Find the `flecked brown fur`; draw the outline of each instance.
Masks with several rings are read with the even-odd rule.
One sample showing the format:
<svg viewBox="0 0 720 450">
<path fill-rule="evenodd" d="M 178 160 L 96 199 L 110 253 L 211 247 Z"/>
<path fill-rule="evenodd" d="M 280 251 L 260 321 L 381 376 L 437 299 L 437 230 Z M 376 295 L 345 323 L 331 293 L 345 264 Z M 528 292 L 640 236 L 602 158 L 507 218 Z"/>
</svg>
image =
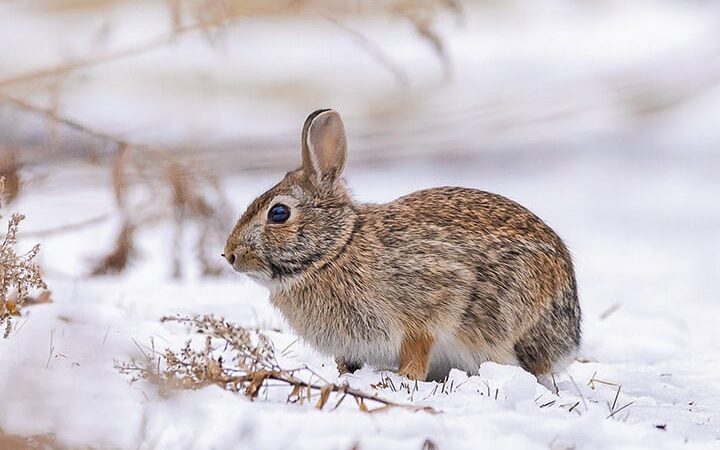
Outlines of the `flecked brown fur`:
<svg viewBox="0 0 720 450">
<path fill-rule="evenodd" d="M 397 368 L 414 379 L 441 378 L 452 366 L 474 372 L 484 360 L 517 364 L 537 375 L 550 373 L 575 353 L 580 343 L 580 312 L 572 260 L 562 240 L 539 218 L 519 204 L 501 196 L 469 188 L 443 187 L 418 191 L 386 204 L 359 204 L 352 200 L 341 177 L 346 158 L 345 132 L 339 115 L 331 110 L 318 110 L 307 119 L 302 134 L 303 167 L 292 172 L 248 207 L 229 237 L 224 254 L 236 270 L 246 273 L 270 289 L 271 301 L 305 340 L 322 352 L 337 357 L 339 366 L 355 369 L 366 362 L 381 368 Z M 291 214 L 286 223 L 269 223 L 266 212 L 279 202 L 290 207 Z"/>
</svg>

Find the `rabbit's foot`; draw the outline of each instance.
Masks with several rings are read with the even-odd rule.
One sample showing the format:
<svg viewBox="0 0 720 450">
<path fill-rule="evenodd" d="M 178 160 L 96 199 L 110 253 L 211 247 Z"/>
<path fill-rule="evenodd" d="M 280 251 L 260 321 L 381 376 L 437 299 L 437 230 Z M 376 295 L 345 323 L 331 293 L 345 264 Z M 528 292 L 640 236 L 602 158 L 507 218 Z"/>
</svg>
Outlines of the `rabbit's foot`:
<svg viewBox="0 0 720 450">
<path fill-rule="evenodd" d="M 340 375 L 347 373 L 353 373 L 361 369 L 363 364 L 359 362 L 353 361 L 347 361 L 345 357 L 336 357 L 337 368 Z"/>
<path fill-rule="evenodd" d="M 406 333 L 401 344 L 399 374 L 413 380 L 424 381 L 428 373 L 430 352 L 435 339 L 427 333 Z"/>
</svg>

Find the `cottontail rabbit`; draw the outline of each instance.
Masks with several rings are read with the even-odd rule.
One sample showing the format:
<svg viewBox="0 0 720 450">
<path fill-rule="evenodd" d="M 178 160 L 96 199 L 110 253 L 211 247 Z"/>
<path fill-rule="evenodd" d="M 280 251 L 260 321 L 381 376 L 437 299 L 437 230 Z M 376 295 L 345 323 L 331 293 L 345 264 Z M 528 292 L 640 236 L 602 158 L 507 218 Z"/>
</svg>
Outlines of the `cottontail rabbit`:
<svg viewBox="0 0 720 450">
<path fill-rule="evenodd" d="M 322 353 L 336 356 L 339 368 L 355 369 L 366 363 L 382 368 L 397 367 L 402 375 L 419 380 L 442 378 L 452 367 L 475 372 L 483 361 L 518 364 L 536 375 L 549 374 L 572 357 L 580 342 L 580 313 L 572 260 L 564 243 L 542 220 L 520 205 L 501 196 L 469 188 L 445 187 L 417 191 L 386 204 L 364 204 L 353 201 L 341 177 L 346 161 L 346 135 L 339 113 L 328 109 L 312 112 L 301 131 L 302 167 L 291 172 L 249 206 L 228 238 L 224 255 L 235 270 L 242 272 L 269 288 L 271 301 L 304 339 Z"/>
</svg>

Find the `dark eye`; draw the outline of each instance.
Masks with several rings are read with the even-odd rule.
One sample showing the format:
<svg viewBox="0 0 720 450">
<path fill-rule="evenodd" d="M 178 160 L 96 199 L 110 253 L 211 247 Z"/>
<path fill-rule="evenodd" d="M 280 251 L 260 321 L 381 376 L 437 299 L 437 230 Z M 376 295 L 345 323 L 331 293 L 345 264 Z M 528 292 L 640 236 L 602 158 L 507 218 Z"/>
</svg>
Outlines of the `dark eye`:
<svg viewBox="0 0 720 450">
<path fill-rule="evenodd" d="M 275 204 L 268 212 L 268 221 L 271 223 L 278 223 L 278 224 L 286 222 L 290 216 L 290 208 L 283 204 Z"/>
</svg>

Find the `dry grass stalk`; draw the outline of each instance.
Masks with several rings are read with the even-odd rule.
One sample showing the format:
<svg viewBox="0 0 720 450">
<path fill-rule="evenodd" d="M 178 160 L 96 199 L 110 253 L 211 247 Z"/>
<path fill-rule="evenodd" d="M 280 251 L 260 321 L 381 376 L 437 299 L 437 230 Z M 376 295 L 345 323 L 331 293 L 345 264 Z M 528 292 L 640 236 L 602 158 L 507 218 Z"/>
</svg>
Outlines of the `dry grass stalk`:
<svg viewBox="0 0 720 450">
<path fill-rule="evenodd" d="M 381 66 L 390 71 L 398 84 L 405 86 L 409 86 L 409 78 L 406 72 L 398 65 L 385 53 L 381 47 L 372 41 L 365 35 L 334 18 L 329 16 L 325 16 L 326 19 L 351 36 L 357 45 L 363 48 L 372 59 Z"/>
<path fill-rule="evenodd" d="M 1 200 L 6 204 L 10 204 L 16 199 L 19 194 L 21 186 L 20 171 L 20 165 L 17 159 L 17 151 L 8 149 L 0 152 L 0 178 L 4 178 L 4 190 L 2 194 L 3 198 Z"/>
<path fill-rule="evenodd" d="M 131 259 L 136 253 L 134 243 L 134 234 L 135 228 L 130 222 L 124 222 L 116 238 L 114 247 L 110 252 L 96 261 L 91 271 L 91 275 L 95 276 L 121 273 L 127 268 Z"/>
<path fill-rule="evenodd" d="M 25 217 L 20 214 L 13 214 L 9 220 L 7 231 L 0 245 L 0 327 L 4 328 L 3 337 L 7 338 L 12 330 L 12 317 L 20 314 L 20 310 L 23 304 L 29 297 L 32 290 L 37 289 L 47 289 L 40 268 L 34 261 L 39 251 L 39 245 L 35 245 L 31 250 L 26 253 L 18 255 L 15 249 L 19 224 Z M 4 179 L 0 178 L 0 198 L 4 189 Z"/>
<path fill-rule="evenodd" d="M 179 278 L 182 273 L 182 259 L 181 255 L 184 230 L 193 222 L 197 225 L 198 233 L 195 244 L 196 256 L 204 276 L 219 276 L 222 272 L 222 267 L 215 263 L 217 258 L 212 259 L 209 255 L 208 248 L 221 246 L 226 231 L 229 218 L 225 217 L 226 203 L 217 179 L 213 175 L 198 169 L 191 170 L 187 164 L 183 164 L 175 158 L 167 158 L 167 177 L 171 192 L 171 204 L 175 226 L 175 245 L 173 246 L 174 276 Z M 211 197 L 219 200 L 219 204 L 213 206 L 210 201 Z M 207 186 L 212 192 L 207 192 Z"/>
<path fill-rule="evenodd" d="M 323 379 L 308 367 L 291 370 L 282 369 L 277 362 L 271 341 L 262 332 L 247 329 L 210 315 L 191 317 L 164 317 L 163 322 L 175 322 L 191 326 L 194 332 L 204 335 L 203 347 L 193 349 L 192 340 L 188 340 L 183 348 L 178 351 L 167 349 L 163 354 L 144 354 L 143 360 L 115 364 L 122 373 L 131 375 L 133 381 L 145 379 L 157 384 L 163 389 L 196 389 L 211 385 L 216 385 L 233 392 L 241 393 L 251 399 L 256 399 L 263 389 L 269 389 L 268 382 L 273 381 L 290 389 L 286 402 L 303 404 L 314 402 L 315 408 L 322 409 L 328 405 L 332 392 L 340 398 L 334 403 L 333 409 L 337 408 L 347 396 L 353 398 L 361 411 L 376 412 L 392 408 L 403 408 L 417 411 L 436 412 L 431 408 L 396 403 L 348 386 L 324 382 L 320 384 L 305 380 L 313 378 Z M 366 402 L 381 405 L 370 410 Z"/>
<path fill-rule="evenodd" d="M 177 233 L 172 244 L 173 260 L 173 275 L 179 277 L 182 272 L 182 237 L 186 228 L 193 226 L 197 228 L 198 233 L 195 243 L 195 251 L 203 276 L 219 276 L 223 271 L 222 266 L 216 262 L 218 251 L 222 246 L 231 220 L 227 214 L 229 208 L 218 179 L 197 161 L 189 162 L 182 161 L 169 151 L 136 144 L 108 133 L 98 131 L 78 122 L 59 115 L 57 111 L 42 108 L 25 101 L 0 93 L 0 95 L 17 107 L 44 117 L 51 121 L 116 146 L 117 150 L 112 165 L 111 172 L 113 193 L 122 226 L 117 234 L 114 248 L 95 263 L 90 272 L 92 276 L 123 272 L 134 253 L 134 238 L 139 229 L 167 218 L 172 218 Z M 145 199 L 139 202 L 137 198 Z"/>
<path fill-rule="evenodd" d="M 414 1 L 400 0 L 391 7 L 391 11 L 398 16 L 407 19 L 412 25 L 419 37 L 429 44 L 442 64 L 445 79 L 449 80 L 452 75 L 451 69 L 452 69 L 450 58 L 446 48 L 445 43 L 442 37 L 437 31 L 435 27 L 435 21 L 438 16 L 443 10 L 447 10 L 456 15 L 459 20 L 463 18 L 464 13 L 460 4 L 455 0 L 434 0 Z"/>
<path fill-rule="evenodd" d="M 112 174 L 113 192 L 116 204 L 121 211 L 126 212 L 127 195 L 128 187 L 128 183 L 126 171 L 128 148 L 126 143 L 121 143 L 118 148 L 115 154 L 112 165 Z"/>
<path fill-rule="evenodd" d="M 597 384 L 612 387 L 616 389 L 612 403 L 608 402 L 607 407 L 608 405 L 609 415 L 605 418 L 615 418 L 618 414 L 634 404 L 636 401 L 631 401 L 621 406 L 618 403 L 619 397 L 623 386 L 621 384 L 597 378 L 597 372 L 594 372 L 587 384 L 593 390 L 597 389 Z"/>
<path fill-rule="evenodd" d="M 133 146 L 126 144 L 120 146 L 113 163 L 112 174 L 113 189 L 118 213 L 124 224 L 117 237 L 115 249 L 103 259 L 109 262 L 118 262 L 110 272 L 120 272 L 126 268 L 127 259 L 122 258 L 132 256 L 133 239 L 139 229 L 167 219 L 173 221 L 174 233 L 171 245 L 172 263 L 172 273 L 174 277 L 181 277 L 183 272 L 183 253 L 186 231 L 190 228 L 196 229 L 195 247 L 197 260 L 204 276 L 216 276 L 222 272 L 222 267 L 209 256 L 219 252 L 213 251 L 222 247 L 224 236 L 228 229 L 230 220 L 227 216 L 227 203 L 218 181 L 214 176 L 203 169 L 201 164 L 185 162 L 169 152 Z M 102 263 L 92 271 L 93 275 L 110 273 L 102 268 L 106 265 Z"/>
<path fill-rule="evenodd" d="M 221 248 L 231 219 L 226 215 L 229 209 L 218 180 L 213 174 L 203 169 L 202 164 L 183 161 L 169 152 L 123 145 L 119 149 L 113 162 L 112 177 L 114 196 L 123 225 L 117 237 L 114 249 L 99 262 L 91 272 L 92 276 L 121 272 L 127 267 L 128 257 L 133 256 L 134 238 L 140 229 L 169 219 L 173 224 L 174 232 L 171 247 L 173 277 L 179 278 L 183 274 L 185 237 L 189 228 L 193 228 L 196 232 L 194 245 L 196 257 L 203 276 L 218 276 L 224 271 L 218 262 L 217 249 Z M 106 263 L 110 263 L 109 271 Z"/>
</svg>

